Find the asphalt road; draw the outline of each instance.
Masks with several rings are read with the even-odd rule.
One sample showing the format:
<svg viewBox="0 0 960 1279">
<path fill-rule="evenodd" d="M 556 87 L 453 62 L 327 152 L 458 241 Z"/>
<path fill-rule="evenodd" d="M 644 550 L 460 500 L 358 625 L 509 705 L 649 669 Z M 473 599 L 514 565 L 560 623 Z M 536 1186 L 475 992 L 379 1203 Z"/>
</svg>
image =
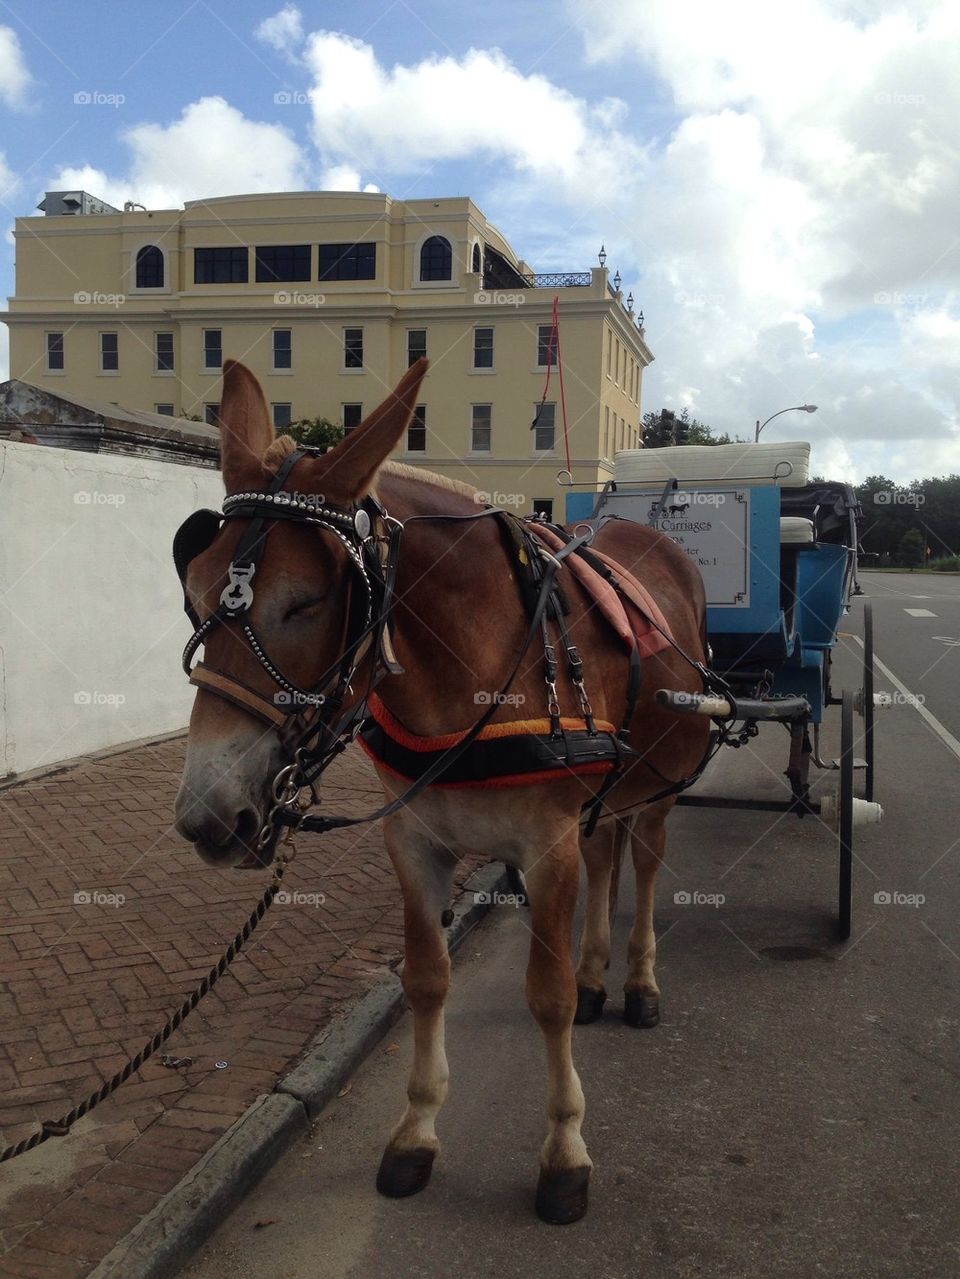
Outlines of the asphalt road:
<svg viewBox="0 0 960 1279">
<path fill-rule="evenodd" d="M 456 965 L 447 1021 L 452 1089 L 438 1129 L 444 1146 L 429 1189 L 410 1201 L 386 1201 L 374 1191 L 373 1178 L 388 1129 L 399 1113 L 410 1051 L 409 1017 L 371 1057 L 351 1085 L 220 1230 L 187 1273 L 193 1279 L 361 1279 L 371 1276 L 710 1276 L 960 1276 L 960 1069 L 958 1021 L 960 1014 L 960 758 L 902 696 L 879 719 L 878 795 L 885 808 L 884 824 L 857 832 L 854 936 L 842 946 L 833 937 L 837 862 L 834 836 L 815 819 L 681 809 L 672 816 L 668 864 L 658 884 L 659 979 L 663 990 L 663 1021 L 655 1031 L 628 1030 L 619 1018 L 630 885 L 624 883 L 605 1018 L 575 1032 L 575 1053 L 587 1096 L 586 1138 L 595 1164 L 588 1217 L 570 1228 L 546 1227 L 532 1213 L 537 1154 L 544 1130 L 542 1049 L 522 995 L 528 933 L 523 912 L 500 906 L 468 940 Z M 878 657 L 948 731 L 960 736 L 960 647 L 948 648 L 936 636 L 960 637 L 960 579 L 867 573 L 863 582 L 876 607 Z M 725 751 L 701 783 L 701 792 L 776 796 L 782 783 L 787 735 L 770 725 L 753 751 Z M 835 687 L 859 685 L 861 610 L 856 601 L 837 652 Z M 678 905 L 676 892 L 722 896 L 720 904 Z M 835 714 L 825 746 L 837 754 Z M 937 615 L 913 618 L 903 610 L 917 607 Z M 882 675 L 877 689 L 898 690 Z"/>
</svg>

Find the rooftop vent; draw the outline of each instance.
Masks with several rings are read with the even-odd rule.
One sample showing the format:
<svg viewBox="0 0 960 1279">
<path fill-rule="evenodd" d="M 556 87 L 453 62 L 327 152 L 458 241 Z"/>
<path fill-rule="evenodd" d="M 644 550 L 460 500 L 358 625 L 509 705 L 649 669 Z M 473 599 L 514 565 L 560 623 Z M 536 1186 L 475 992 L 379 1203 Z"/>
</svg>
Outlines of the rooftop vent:
<svg viewBox="0 0 960 1279">
<path fill-rule="evenodd" d="M 36 207 L 47 216 L 58 216 L 119 213 L 118 209 L 82 190 L 46 192 L 44 200 Z"/>
</svg>

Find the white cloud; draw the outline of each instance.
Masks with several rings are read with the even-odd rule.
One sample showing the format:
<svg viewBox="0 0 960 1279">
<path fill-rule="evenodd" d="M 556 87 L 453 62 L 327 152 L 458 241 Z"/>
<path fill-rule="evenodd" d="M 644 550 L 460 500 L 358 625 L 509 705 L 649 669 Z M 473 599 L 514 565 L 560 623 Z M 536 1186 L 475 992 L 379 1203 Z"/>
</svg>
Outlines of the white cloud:
<svg viewBox="0 0 960 1279">
<path fill-rule="evenodd" d="M 642 166 L 644 150 L 612 126 L 624 115 L 624 105 L 606 98 L 595 108 L 538 74 L 524 75 L 498 50 L 469 50 L 462 59 L 430 57 L 414 65 L 383 68 L 370 45 L 341 33 L 315 32 L 307 40 L 304 61 L 315 77 L 310 94 L 314 139 L 321 152 L 351 165 L 404 175 L 463 158 L 507 159 L 517 172 L 571 198 L 586 200 L 618 180 L 623 165 Z"/>
<path fill-rule="evenodd" d="M 19 108 L 28 105 L 28 94 L 33 84 L 17 35 L 12 28 L 0 25 L 0 99 L 10 107 Z"/>
<path fill-rule="evenodd" d="M 20 180 L 18 176 L 10 167 L 4 152 L 0 150 L 0 204 L 7 203 L 20 187 Z"/>
<path fill-rule="evenodd" d="M 173 208 L 190 199 L 242 193 L 294 190 L 309 186 L 308 165 L 296 140 L 281 126 L 252 121 L 220 97 L 208 97 L 186 106 L 179 120 L 168 125 L 140 124 L 128 129 L 123 136 L 132 153 L 130 168 L 124 176 L 111 176 L 89 166 L 63 168 L 48 184 L 49 188 L 81 186 L 120 208 L 129 199 L 153 208 Z"/>
<path fill-rule="evenodd" d="M 363 184 L 360 172 L 348 164 L 334 164 L 323 171 L 320 178 L 319 189 L 327 191 L 336 191 L 376 193 L 380 188 L 371 183 Z"/>
<path fill-rule="evenodd" d="M 270 17 L 262 21 L 255 31 L 256 38 L 269 45 L 279 52 L 293 59 L 296 51 L 304 38 L 301 12 L 295 5 L 287 5 Z"/>
</svg>

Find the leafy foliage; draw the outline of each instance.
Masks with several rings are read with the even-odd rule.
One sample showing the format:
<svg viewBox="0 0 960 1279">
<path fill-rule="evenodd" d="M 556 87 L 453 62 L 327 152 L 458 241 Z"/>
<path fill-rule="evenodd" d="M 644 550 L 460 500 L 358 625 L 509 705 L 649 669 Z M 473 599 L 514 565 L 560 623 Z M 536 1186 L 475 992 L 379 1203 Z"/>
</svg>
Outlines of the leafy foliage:
<svg viewBox="0 0 960 1279">
<path fill-rule="evenodd" d="M 285 432 L 299 445 L 327 450 L 333 448 L 344 436 L 345 432 L 343 426 L 324 417 L 316 417 L 311 419 L 305 418 L 298 421 L 285 428 Z"/>
<path fill-rule="evenodd" d="M 878 556 L 881 563 L 914 565 L 917 538 L 921 548 L 918 563 L 951 560 L 960 552 L 960 474 L 911 481 L 909 485 L 899 485 L 884 476 L 869 476 L 855 488 L 864 513 L 861 543 L 864 550 Z M 912 531 L 917 535 L 907 542 L 906 535 Z"/>
<path fill-rule="evenodd" d="M 644 448 L 656 448 L 679 444 L 718 445 L 734 442 L 728 434 L 714 435 L 710 427 L 697 419 L 690 417 L 688 408 L 684 407 L 679 415 L 668 409 L 645 413 L 642 420 L 642 437 Z"/>
</svg>

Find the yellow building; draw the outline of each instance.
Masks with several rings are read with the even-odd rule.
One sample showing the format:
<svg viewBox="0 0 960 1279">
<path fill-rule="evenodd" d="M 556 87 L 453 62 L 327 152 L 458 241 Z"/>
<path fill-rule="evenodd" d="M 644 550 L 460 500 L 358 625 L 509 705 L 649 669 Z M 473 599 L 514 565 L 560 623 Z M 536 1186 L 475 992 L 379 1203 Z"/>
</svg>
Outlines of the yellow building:
<svg viewBox="0 0 960 1279">
<path fill-rule="evenodd" d="M 44 199 L 45 215 L 16 221 L 16 293 L 3 317 L 10 330 L 11 376 L 55 392 L 154 412 L 211 418 L 216 409 L 223 358 L 240 358 L 261 378 L 277 426 L 319 414 L 350 428 L 375 406 L 412 360 L 425 353 L 431 362 L 421 405 L 398 457 L 474 484 L 499 504 L 563 516 L 561 472 L 569 450 L 574 483 L 591 486 L 612 478 L 614 452 L 638 444 L 642 370 L 653 359 L 638 319 L 602 266 L 587 271 L 537 276 L 469 198 L 396 201 L 383 194 L 310 192 L 236 196 L 189 202 L 183 210 L 112 209 L 82 192 L 56 192 Z M 557 298 L 564 397 L 555 360 L 552 317 Z M 552 372 L 544 406 L 538 413 L 549 367 Z"/>
</svg>

